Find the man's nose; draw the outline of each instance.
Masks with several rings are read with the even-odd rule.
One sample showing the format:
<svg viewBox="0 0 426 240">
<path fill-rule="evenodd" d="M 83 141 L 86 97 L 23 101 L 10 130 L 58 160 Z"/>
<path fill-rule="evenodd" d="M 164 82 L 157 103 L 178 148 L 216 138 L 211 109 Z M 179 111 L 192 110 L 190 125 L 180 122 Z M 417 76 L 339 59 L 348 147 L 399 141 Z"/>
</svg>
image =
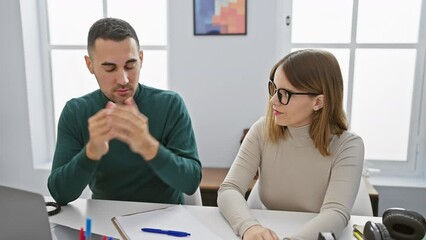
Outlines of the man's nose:
<svg viewBox="0 0 426 240">
<path fill-rule="evenodd" d="M 129 81 L 128 77 L 128 73 L 124 70 L 123 70 L 119 72 L 117 78 L 117 83 L 121 85 L 126 85 Z"/>
</svg>

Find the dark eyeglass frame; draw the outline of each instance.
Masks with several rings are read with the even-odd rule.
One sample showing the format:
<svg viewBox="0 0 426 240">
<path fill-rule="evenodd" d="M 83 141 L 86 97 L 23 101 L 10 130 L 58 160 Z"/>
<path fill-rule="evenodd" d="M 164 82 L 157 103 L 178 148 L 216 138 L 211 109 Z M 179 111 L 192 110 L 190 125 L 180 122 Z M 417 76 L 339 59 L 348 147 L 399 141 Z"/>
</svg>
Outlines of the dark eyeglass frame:
<svg viewBox="0 0 426 240">
<path fill-rule="evenodd" d="M 270 80 L 268 82 L 268 90 L 270 97 L 273 97 L 276 93 L 280 103 L 287 106 L 293 94 L 294 95 L 309 95 L 314 96 L 321 95 L 318 93 L 300 92 L 292 92 L 286 89 L 282 88 L 277 88 L 274 82 Z M 283 98 L 283 94 L 287 94 L 288 96 L 287 101 L 285 104 L 282 100 Z"/>
</svg>

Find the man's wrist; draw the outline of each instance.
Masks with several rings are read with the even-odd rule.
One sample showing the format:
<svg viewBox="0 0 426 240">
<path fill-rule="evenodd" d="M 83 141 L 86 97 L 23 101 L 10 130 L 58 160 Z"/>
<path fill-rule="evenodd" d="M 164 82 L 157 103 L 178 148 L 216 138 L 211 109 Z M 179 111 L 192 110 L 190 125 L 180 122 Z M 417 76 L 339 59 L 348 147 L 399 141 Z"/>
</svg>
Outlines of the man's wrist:
<svg viewBox="0 0 426 240">
<path fill-rule="evenodd" d="M 101 156 L 96 156 L 96 154 L 95 154 L 91 151 L 89 146 L 87 144 L 86 146 L 86 157 L 91 160 L 97 161 L 100 160 Z"/>
<path fill-rule="evenodd" d="M 142 152 L 140 153 L 145 160 L 148 161 L 152 160 L 157 155 L 159 148 L 159 142 L 155 139 L 153 139 L 151 144 L 150 144 L 144 148 Z"/>
</svg>

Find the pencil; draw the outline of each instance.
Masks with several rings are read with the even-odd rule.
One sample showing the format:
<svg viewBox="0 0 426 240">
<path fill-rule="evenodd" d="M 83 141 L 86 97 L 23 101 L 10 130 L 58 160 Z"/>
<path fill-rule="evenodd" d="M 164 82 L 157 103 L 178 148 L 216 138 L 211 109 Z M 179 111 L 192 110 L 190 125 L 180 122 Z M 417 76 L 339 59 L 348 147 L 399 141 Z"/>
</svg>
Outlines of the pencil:
<svg viewBox="0 0 426 240">
<path fill-rule="evenodd" d="M 91 218 L 87 218 L 86 221 L 86 226 L 85 239 L 87 240 L 91 240 L 92 231 L 91 233 L 92 222 Z"/>
<path fill-rule="evenodd" d="M 363 240 L 363 239 L 362 235 L 358 232 L 357 231 L 353 231 L 353 236 L 358 240 Z"/>
<path fill-rule="evenodd" d="M 83 228 L 81 228 L 80 231 L 80 240 L 85 240 L 85 236 L 83 235 L 85 234 Z"/>
</svg>

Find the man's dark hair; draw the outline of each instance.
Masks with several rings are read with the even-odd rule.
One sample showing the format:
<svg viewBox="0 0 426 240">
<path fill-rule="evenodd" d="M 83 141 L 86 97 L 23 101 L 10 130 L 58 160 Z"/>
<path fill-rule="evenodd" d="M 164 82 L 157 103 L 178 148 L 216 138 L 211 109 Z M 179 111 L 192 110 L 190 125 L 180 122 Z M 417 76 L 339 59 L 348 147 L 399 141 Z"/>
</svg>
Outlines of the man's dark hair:
<svg viewBox="0 0 426 240">
<path fill-rule="evenodd" d="M 136 33 L 132 26 L 127 22 L 123 20 L 115 18 L 104 18 L 100 19 L 93 24 L 90 29 L 88 35 L 87 49 L 89 53 L 94 46 L 96 39 L 100 38 L 105 40 L 109 40 L 120 41 L 125 39 L 129 37 L 133 38 L 136 41 L 138 49 L 140 48 L 139 41 Z"/>
</svg>

